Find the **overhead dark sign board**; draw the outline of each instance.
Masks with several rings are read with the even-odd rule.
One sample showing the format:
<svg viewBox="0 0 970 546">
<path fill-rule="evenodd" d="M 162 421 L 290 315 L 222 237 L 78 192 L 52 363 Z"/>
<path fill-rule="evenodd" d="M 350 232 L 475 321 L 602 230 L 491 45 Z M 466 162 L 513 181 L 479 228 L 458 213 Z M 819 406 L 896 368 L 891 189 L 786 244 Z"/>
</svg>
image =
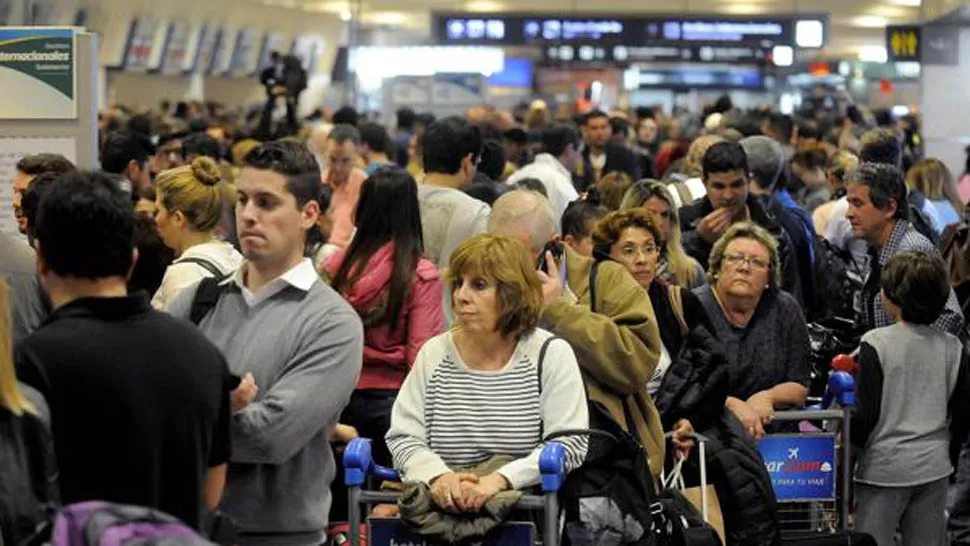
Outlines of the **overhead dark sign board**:
<svg viewBox="0 0 970 546">
<path fill-rule="evenodd" d="M 920 26 L 910 25 L 905 26 L 890 26 L 886 28 L 886 47 L 889 60 L 896 62 L 919 62 L 921 57 L 922 43 L 922 35 Z"/>
<path fill-rule="evenodd" d="M 796 17 L 764 17 L 744 18 L 720 16 L 680 16 L 618 17 L 614 16 L 556 17 L 533 14 L 435 13 L 433 19 L 436 41 L 443 44 L 540 45 L 579 43 L 594 41 L 602 45 L 620 45 L 635 47 L 664 45 L 683 46 L 706 45 L 738 45 L 765 48 L 781 45 L 808 47 L 821 47 L 827 40 L 828 19 L 826 15 L 800 15 Z"/>
<path fill-rule="evenodd" d="M 679 62 L 757 65 L 765 61 L 769 52 L 760 48 L 745 46 L 648 46 L 602 45 L 593 43 L 578 45 L 550 45 L 543 48 L 543 61 L 547 64 L 577 64 L 604 63 L 625 65 L 641 63 L 675 63 Z"/>
</svg>

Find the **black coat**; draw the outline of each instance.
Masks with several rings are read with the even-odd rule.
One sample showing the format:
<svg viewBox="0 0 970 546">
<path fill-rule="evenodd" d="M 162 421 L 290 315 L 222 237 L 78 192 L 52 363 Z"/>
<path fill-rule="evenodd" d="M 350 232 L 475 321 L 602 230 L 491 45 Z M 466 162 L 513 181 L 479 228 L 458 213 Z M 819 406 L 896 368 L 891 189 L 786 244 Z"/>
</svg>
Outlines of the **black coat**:
<svg viewBox="0 0 970 546">
<path fill-rule="evenodd" d="M 640 179 L 641 175 L 639 161 L 633 151 L 625 147 L 612 144 L 607 144 L 605 151 L 606 155 L 606 162 L 602 170 L 601 177 L 613 172 L 623 172 L 630 176 L 631 180 L 635 182 Z M 590 149 L 586 146 L 582 152 L 582 164 L 574 176 L 574 184 L 578 192 L 584 192 L 597 181 L 594 169 L 590 161 Z"/>
<path fill-rule="evenodd" d="M 722 346 L 716 337 L 715 331 L 700 301 L 690 292 L 678 287 L 682 294 L 685 319 L 688 329 L 685 336 L 670 303 L 668 287 L 655 281 L 650 288 L 651 299 L 663 342 L 671 354 L 672 361 L 654 398 L 665 430 L 671 430 L 676 422 L 684 418 L 689 419 L 697 431 L 708 428 L 717 420 L 724 408 L 729 387 L 728 364 Z"/>
<path fill-rule="evenodd" d="M 763 206 L 758 198 L 749 194 L 747 204 L 752 222 L 766 229 L 779 243 L 779 255 L 782 268 L 781 288 L 793 296 L 804 307 L 803 296 L 798 266 L 791 240 L 776 218 Z M 705 270 L 709 270 L 709 258 L 713 245 L 707 242 L 697 231 L 698 224 L 708 215 L 714 212 L 714 207 L 707 196 L 698 199 L 691 204 L 681 207 L 679 211 L 684 248 L 687 253 L 701 264 Z"/>
<path fill-rule="evenodd" d="M 725 409 L 712 427 L 700 431 L 708 438 L 707 457 L 709 483 L 713 484 L 717 493 L 725 527 L 726 546 L 775 546 L 781 544 L 779 517 L 776 497 L 762 457 L 741 423 L 729 410 Z"/>
</svg>

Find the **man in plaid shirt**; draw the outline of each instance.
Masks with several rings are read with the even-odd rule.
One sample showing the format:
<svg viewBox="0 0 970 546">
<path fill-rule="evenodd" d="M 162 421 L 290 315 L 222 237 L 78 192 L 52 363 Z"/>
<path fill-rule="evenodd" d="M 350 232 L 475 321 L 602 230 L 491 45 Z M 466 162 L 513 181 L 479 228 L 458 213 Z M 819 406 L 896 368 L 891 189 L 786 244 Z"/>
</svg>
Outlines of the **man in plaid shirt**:
<svg viewBox="0 0 970 546">
<path fill-rule="evenodd" d="M 854 237 L 868 242 L 870 257 L 870 271 L 863 289 L 863 321 L 870 329 L 892 325 L 893 321 L 883 306 L 880 296 L 881 286 L 881 270 L 897 252 L 918 251 L 939 255 L 938 249 L 908 222 L 909 212 L 906 197 L 907 190 L 903 172 L 894 165 L 868 162 L 860 164 L 858 168 L 847 176 L 848 219 L 852 226 Z M 951 287 L 946 308 L 933 325 L 937 329 L 960 336 L 964 328 L 964 319 L 957 299 Z"/>
</svg>

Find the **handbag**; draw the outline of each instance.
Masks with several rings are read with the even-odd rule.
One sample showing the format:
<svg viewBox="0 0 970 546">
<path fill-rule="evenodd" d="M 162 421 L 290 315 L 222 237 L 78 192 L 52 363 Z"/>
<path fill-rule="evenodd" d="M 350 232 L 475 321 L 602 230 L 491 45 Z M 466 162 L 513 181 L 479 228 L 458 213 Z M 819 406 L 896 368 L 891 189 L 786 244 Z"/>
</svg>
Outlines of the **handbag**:
<svg viewBox="0 0 970 546">
<path fill-rule="evenodd" d="M 669 475 L 662 477 L 664 491 L 677 491 L 700 513 L 704 522 L 716 532 L 722 545 L 726 543 L 723 516 L 715 487 L 711 484 L 706 483 L 706 471 L 702 471 L 701 475 L 702 485 L 695 487 L 686 487 L 682 472 L 682 468 L 685 460 L 680 458 L 675 464 Z"/>
</svg>

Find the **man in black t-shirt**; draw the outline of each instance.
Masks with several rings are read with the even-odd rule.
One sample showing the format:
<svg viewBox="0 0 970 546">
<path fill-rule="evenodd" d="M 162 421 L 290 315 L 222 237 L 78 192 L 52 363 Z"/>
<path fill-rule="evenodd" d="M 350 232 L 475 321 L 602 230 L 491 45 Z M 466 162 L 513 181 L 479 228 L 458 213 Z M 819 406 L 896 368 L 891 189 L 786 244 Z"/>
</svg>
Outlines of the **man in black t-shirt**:
<svg viewBox="0 0 970 546">
<path fill-rule="evenodd" d="M 217 508 L 225 485 L 226 466 L 230 453 L 230 377 L 227 364 L 217 348 L 187 323 L 151 309 L 146 294 L 127 294 L 126 281 L 137 255 L 133 247 L 135 216 L 128 196 L 104 175 L 95 173 L 69 173 L 62 176 L 41 203 L 36 228 L 40 280 L 55 309 L 43 325 L 15 349 L 18 379 L 42 392 L 49 406 L 63 502 L 67 504 L 91 499 L 159 508 L 198 528 L 204 511 Z"/>
</svg>

